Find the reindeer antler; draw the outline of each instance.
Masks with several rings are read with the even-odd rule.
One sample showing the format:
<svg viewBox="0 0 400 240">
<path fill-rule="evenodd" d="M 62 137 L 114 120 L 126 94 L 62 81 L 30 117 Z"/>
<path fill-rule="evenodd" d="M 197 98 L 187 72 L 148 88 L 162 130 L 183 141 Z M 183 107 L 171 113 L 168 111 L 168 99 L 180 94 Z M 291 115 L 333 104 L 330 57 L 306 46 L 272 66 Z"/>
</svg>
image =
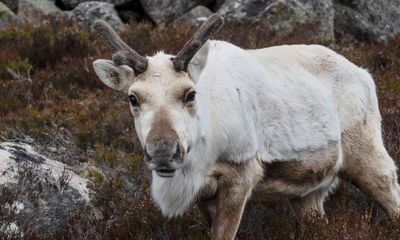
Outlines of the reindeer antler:
<svg viewBox="0 0 400 240">
<path fill-rule="evenodd" d="M 115 64 L 120 65 L 127 65 L 131 67 L 134 71 L 135 75 L 138 75 L 142 73 L 147 69 L 148 63 L 147 59 L 139 54 L 134 50 L 127 45 L 109 25 L 104 21 L 100 20 L 96 20 L 94 24 L 93 23 L 93 28 L 100 36 L 106 43 L 113 53 L 112 58 Z"/>
<path fill-rule="evenodd" d="M 183 71 L 187 71 L 188 65 L 191 60 L 196 53 L 210 37 L 214 33 L 223 25 L 224 21 L 223 17 L 217 14 L 213 14 L 215 15 L 210 16 L 207 20 L 183 47 L 176 57 L 172 59 L 175 71 L 179 72 Z"/>
</svg>

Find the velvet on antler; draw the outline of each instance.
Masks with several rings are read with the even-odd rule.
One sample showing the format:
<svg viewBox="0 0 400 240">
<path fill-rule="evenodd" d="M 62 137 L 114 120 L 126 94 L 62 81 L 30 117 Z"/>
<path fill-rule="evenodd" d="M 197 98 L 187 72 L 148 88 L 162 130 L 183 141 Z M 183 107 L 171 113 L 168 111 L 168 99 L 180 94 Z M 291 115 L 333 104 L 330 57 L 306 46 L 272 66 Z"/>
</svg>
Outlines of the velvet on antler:
<svg viewBox="0 0 400 240">
<path fill-rule="evenodd" d="M 112 58 L 115 64 L 120 65 L 126 65 L 130 67 L 134 70 L 135 75 L 138 75 L 142 73 L 147 69 L 148 63 L 147 59 L 139 54 L 134 50 L 127 45 L 118 35 L 106 22 L 101 20 L 97 20 L 93 25 L 93 28 L 106 43 L 113 53 Z"/>
<path fill-rule="evenodd" d="M 208 18 L 206 22 L 204 22 L 200 28 L 184 46 L 174 59 L 173 57 L 172 60 L 175 71 L 180 72 L 187 71 L 189 63 L 196 53 L 211 36 L 213 34 L 220 29 L 224 22 L 224 18 L 216 13 Z"/>
</svg>

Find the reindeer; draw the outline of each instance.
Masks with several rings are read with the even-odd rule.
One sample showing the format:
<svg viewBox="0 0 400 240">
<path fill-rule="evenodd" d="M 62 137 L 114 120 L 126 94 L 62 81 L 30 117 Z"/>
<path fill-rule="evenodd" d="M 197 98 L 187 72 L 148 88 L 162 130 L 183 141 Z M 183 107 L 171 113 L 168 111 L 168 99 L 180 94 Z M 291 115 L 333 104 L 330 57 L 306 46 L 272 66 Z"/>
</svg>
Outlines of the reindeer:
<svg viewBox="0 0 400 240">
<path fill-rule="evenodd" d="M 136 131 L 144 152 L 144 161 L 152 173 L 151 194 L 165 216 L 172 217 L 181 215 L 195 203 L 211 226 L 211 239 L 233 239 L 239 226 L 244 208 L 251 195 L 256 199 L 273 198 L 286 198 L 299 217 L 314 213 L 324 214 L 323 201 L 342 178 L 353 183 L 381 206 L 390 217 L 397 217 L 400 211 L 400 190 L 397 180 L 396 166 L 384 147 L 381 134 L 381 120 L 374 82 L 370 74 L 328 48 L 317 45 L 288 45 L 252 50 L 245 50 L 224 41 L 212 41 L 207 39 L 223 25 L 223 17 L 214 14 L 200 28 L 176 56 L 160 52 L 150 57 L 143 57 L 131 48 L 103 21 L 96 21 L 93 28 L 105 41 L 113 52 L 112 61 L 100 59 L 93 62 L 95 71 L 101 81 L 108 86 L 128 94 Z"/>
</svg>

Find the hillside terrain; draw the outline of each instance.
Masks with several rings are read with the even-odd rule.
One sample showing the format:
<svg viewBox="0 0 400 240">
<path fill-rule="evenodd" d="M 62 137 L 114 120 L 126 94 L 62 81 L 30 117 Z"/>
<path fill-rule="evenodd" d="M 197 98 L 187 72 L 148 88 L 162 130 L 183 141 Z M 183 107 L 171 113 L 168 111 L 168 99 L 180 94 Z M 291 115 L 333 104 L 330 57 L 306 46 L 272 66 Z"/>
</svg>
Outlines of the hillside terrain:
<svg viewBox="0 0 400 240">
<path fill-rule="evenodd" d="M 36 22 L 14 22 L 0 27 L 0 239 L 207 239 L 210 231 L 195 207 L 181 218 L 167 220 L 152 201 L 149 193 L 150 175 L 144 164 L 140 145 L 135 134 L 133 119 L 129 111 L 129 98 L 123 94 L 115 92 L 103 86 L 94 73 L 92 62 L 99 58 L 110 58 L 110 53 L 101 40 L 89 31 L 86 25 L 64 16 L 47 16 Z M 252 23 L 237 21 L 229 21 L 214 38 L 231 42 L 243 48 L 260 48 L 285 44 L 320 44 L 328 47 L 343 55 L 356 64 L 369 70 L 376 82 L 383 123 L 383 132 L 385 144 L 391 156 L 400 163 L 400 35 L 363 35 L 351 29 L 332 36 L 317 22 L 306 19 L 287 31 L 279 31 L 267 21 Z M 400 239 L 400 222 L 388 222 L 382 210 L 355 188 L 347 184 L 342 184 L 326 201 L 327 219 L 312 219 L 303 226 L 301 239 Z M 161 50 L 175 55 L 193 33 L 198 23 L 187 21 L 180 24 L 158 23 L 148 17 L 121 25 L 120 32 L 123 39 L 141 54 L 151 55 Z M 238 239 L 294 239 L 294 215 L 283 202 L 249 202 L 237 236 Z"/>
</svg>

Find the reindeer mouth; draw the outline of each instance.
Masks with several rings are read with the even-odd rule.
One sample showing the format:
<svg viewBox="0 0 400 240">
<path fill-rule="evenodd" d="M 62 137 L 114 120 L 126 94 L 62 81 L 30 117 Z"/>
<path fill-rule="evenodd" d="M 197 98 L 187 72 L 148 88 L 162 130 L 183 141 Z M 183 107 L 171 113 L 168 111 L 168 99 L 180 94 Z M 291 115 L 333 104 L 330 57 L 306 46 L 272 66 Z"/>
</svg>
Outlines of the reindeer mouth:
<svg viewBox="0 0 400 240">
<path fill-rule="evenodd" d="M 167 177 L 169 178 L 174 176 L 176 169 L 169 169 L 163 168 L 165 169 L 157 169 L 155 170 L 157 175 L 160 177 Z"/>
</svg>

